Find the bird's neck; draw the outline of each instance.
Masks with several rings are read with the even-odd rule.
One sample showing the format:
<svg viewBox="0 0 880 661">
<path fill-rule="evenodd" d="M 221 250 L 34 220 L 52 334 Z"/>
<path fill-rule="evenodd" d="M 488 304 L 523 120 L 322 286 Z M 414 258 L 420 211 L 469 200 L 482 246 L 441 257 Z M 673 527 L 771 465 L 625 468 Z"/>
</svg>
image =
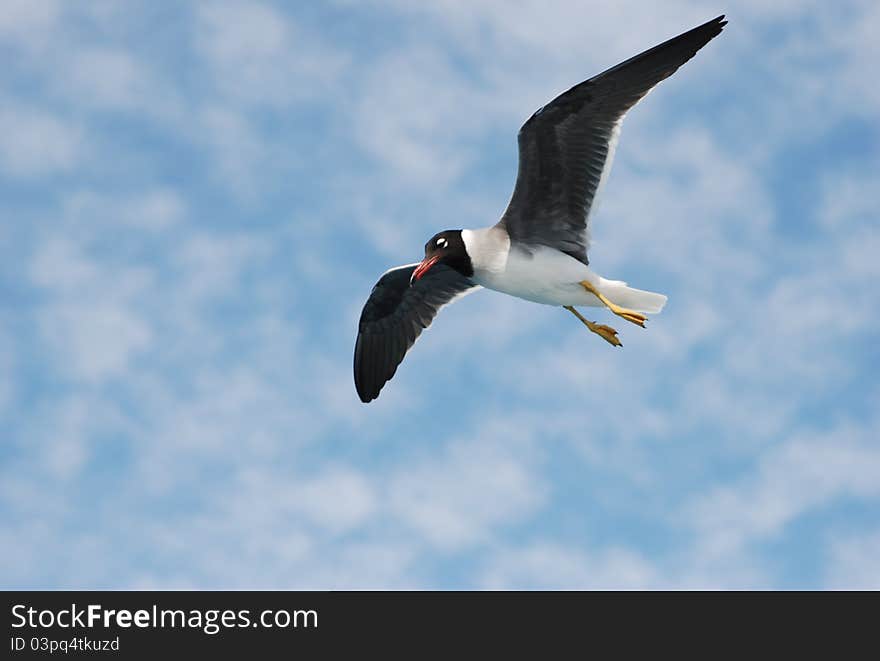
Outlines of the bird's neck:
<svg viewBox="0 0 880 661">
<path fill-rule="evenodd" d="M 472 262 L 474 273 L 487 272 L 497 273 L 505 269 L 510 246 L 510 240 L 507 232 L 500 228 L 494 227 L 479 229 L 466 229 L 461 231 L 462 239 Z"/>
</svg>

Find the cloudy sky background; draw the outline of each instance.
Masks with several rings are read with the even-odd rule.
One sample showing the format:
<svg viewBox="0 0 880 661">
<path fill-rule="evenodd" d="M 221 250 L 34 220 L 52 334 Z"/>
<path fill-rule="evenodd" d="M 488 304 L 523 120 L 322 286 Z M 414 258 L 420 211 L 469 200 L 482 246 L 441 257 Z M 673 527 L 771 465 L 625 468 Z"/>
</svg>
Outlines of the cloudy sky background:
<svg viewBox="0 0 880 661">
<path fill-rule="evenodd" d="M 0 585 L 7 588 L 519 588 L 634 587 L 880 588 L 880 225 L 879 5 L 875 2 L 482 2 L 172 3 L 3 0 L 0 6 L 0 432 Z M 592 264 L 599 273 L 669 295 L 668 307 L 643 330 L 616 319 L 625 348 L 613 349 L 563 311 L 480 291 L 444 311 L 376 403 L 360 405 L 351 379 L 351 357 L 359 309 L 380 272 L 418 258 L 424 241 L 439 229 L 492 225 L 506 206 L 516 172 L 516 130 L 532 111 L 571 85 L 722 12 L 731 20 L 723 34 L 629 114 L 595 224 Z"/>
</svg>

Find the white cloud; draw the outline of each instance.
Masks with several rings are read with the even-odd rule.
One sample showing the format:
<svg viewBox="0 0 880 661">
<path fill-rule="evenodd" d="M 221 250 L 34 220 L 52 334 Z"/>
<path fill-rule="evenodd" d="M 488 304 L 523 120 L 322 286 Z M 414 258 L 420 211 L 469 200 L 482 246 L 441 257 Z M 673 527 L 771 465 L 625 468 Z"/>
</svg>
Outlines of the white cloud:
<svg viewBox="0 0 880 661">
<path fill-rule="evenodd" d="M 701 127 L 669 127 L 666 132 L 656 132 L 656 127 L 645 126 L 650 99 L 637 107 L 625 122 L 614 170 L 605 191 L 605 200 L 595 219 L 593 261 L 605 268 L 631 268 L 637 264 L 673 275 L 702 292 L 714 291 L 717 297 L 725 293 L 722 287 L 751 285 L 764 274 L 764 266 L 754 249 L 754 243 L 766 239 L 772 216 L 771 207 L 762 182 L 753 171 L 749 161 L 720 147 L 717 137 Z"/>
<path fill-rule="evenodd" d="M 112 195 L 93 190 L 80 190 L 69 196 L 65 202 L 65 215 L 75 222 L 99 223 L 107 228 L 115 226 L 126 228 L 147 230 L 153 232 L 167 229 L 180 222 L 186 215 L 187 208 L 185 202 L 179 193 L 169 188 L 151 188 L 143 191 L 138 191 L 123 195 Z"/>
<path fill-rule="evenodd" d="M 395 52 L 376 62 L 363 82 L 357 109 L 353 114 L 354 138 L 391 170 L 391 178 L 398 185 L 417 183 L 427 188 L 442 190 L 461 172 L 472 153 L 467 137 L 475 137 L 476 129 L 487 126 L 492 119 L 483 115 L 480 88 L 455 71 L 449 59 L 437 50 L 421 46 L 415 46 L 404 51 Z"/>
<path fill-rule="evenodd" d="M 138 268 L 126 268 L 113 272 L 87 256 L 78 243 L 59 236 L 48 241 L 33 258 L 31 276 L 34 283 L 47 290 L 50 299 L 39 309 L 37 324 L 48 345 L 53 348 L 56 369 L 75 378 L 94 383 L 107 378 L 124 375 L 133 357 L 150 346 L 153 339 L 152 327 L 137 310 L 134 298 L 150 286 L 150 273 Z"/>
<path fill-rule="evenodd" d="M 877 432 L 876 422 L 867 428 L 844 426 L 823 433 L 801 434 L 766 452 L 759 461 L 753 472 L 729 485 L 716 488 L 690 505 L 686 516 L 698 534 L 702 553 L 711 556 L 737 554 L 744 546 L 780 535 L 789 523 L 808 512 L 842 499 L 872 499 L 880 496 L 880 451 L 873 442 Z"/>
<path fill-rule="evenodd" d="M 39 37 L 54 25 L 60 16 L 60 3 L 55 0 L 6 0 L 3 5 L 3 10 L 0 14 L 0 37 L 13 38 L 25 43 Z"/>
<path fill-rule="evenodd" d="M 652 563 L 631 550 L 624 548 L 609 548 L 597 553 L 591 553 L 549 542 L 537 542 L 521 548 L 509 548 L 492 555 L 480 579 L 482 586 L 488 589 L 541 589 L 562 590 L 585 589 L 649 589 L 664 586 L 668 581 Z"/>
<path fill-rule="evenodd" d="M 0 138 L 0 167 L 7 175 L 24 178 L 35 177 L 69 171 L 79 164 L 84 154 L 85 144 L 82 130 L 74 124 L 42 109 L 7 104 L 0 111 L 0 124 L 3 128 Z"/>
<path fill-rule="evenodd" d="M 516 523 L 533 514 L 546 500 L 547 490 L 535 467 L 536 455 L 521 438 L 521 432 L 513 427 L 482 430 L 474 440 L 452 442 L 439 455 L 408 464 L 394 473 L 389 484 L 390 506 L 396 517 L 419 533 L 427 542 L 442 549 L 455 550 L 477 543 L 484 543 L 492 538 L 497 528 Z M 442 414 L 437 424 L 442 424 Z"/>
<path fill-rule="evenodd" d="M 357 470 L 336 464 L 312 474 L 283 471 L 247 456 L 222 487 L 211 491 L 209 504 L 197 513 L 151 522 L 147 530 L 131 531 L 139 537 L 145 536 L 160 561 L 189 567 L 189 571 L 154 575 L 141 571 L 136 583 L 156 587 L 205 587 L 291 589 L 368 588 L 413 586 L 413 579 L 408 576 L 414 559 L 410 546 L 395 538 L 365 534 L 375 510 L 375 490 Z M 199 544 L 190 543 L 193 538 L 200 540 Z M 238 568 L 230 573 L 230 565 Z"/>
<path fill-rule="evenodd" d="M 187 303 L 195 304 L 207 302 L 210 298 L 221 295 L 235 285 L 244 270 L 265 257 L 271 249 L 268 237 L 246 232 L 214 235 L 206 232 L 198 232 L 190 235 L 178 244 L 177 248 L 173 254 L 174 266 L 184 272 L 186 276 L 181 287 L 186 293 Z"/>
<path fill-rule="evenodd" d="M 117 301 L 97 301 L 86 305 L 82 300 L 71 303 L 62 303 L 54 305 L 45 312 L 40 321 L 40 328 L 50 345 L 54 346 L 60 370 L 69 371 L 78 378 L 95 383 L 106 378 L 125 374 L 134 355 L 150 346 L 153 337 L 148 325 L 123 304 Z"/>
<path fill-rule="evenodd" d="M 99 413 L 96 409 L 94 400 L 78 397 L 74 397 L 66 400 L 53 410 L 48 408 L 43 411 L 44 419 L 36 423 L 37 429 L 32 430 L 31 442 L 40 444 L 43 464 L 51 479 L 64 479 L 78 476 L 89 457 L 90 436 L 100 427 L 96 424 Z"/>
<path fill-rule="evenodd" d="M 880 202 L 880 193 L 875 185 L 874 173 L 857 171 L 848 169 L 826 174 L 823 182 L 819 207 L 816 211 L 817 219 L 824 229 L 831 233 L 848 232 L 863 228 L 870 228 L 876 208 Z"/>
<path fill-rule="evenodd" d="M 228 98 L 245 105 L 265 104 L 286 106 L 297 99 L 306 98 L 328 90 L 345 65 L 345 59 L 341 54 L 322 45 L 295 24 L 291 18 L 262 3 L 244 2 L 216 2 L 199 5 L 195 45 L 211 70 L 215 84 Z"/>
<path fill-rule="evenodd" d="M 701 22 L 714 17 L 706 14 L 696 3 L 680 2 L 665 3 L 663 9 L 637 1 L 589 6 L 564 1 L 546 2 L 534 0 L 512 3 L 496 0 L 475 4 L 460 0 L 449 0 L 416 6 L 400 1 L 385 3 L 414 14 L 427 14 L 439 20 L 468 46 L 496 52 L 502 57 L 510 58 L 518 51 L 525 51 L 524 56 L 534 57 L 536 53 L 548 58 L 581 61 L 586 54 L 602 54 L 610 59 L 619 58 L 610 65 L 648 46 L 640 41 L 653 32 L 660 41 L 674 35 L 690 22 Z M 628 25 L 628 30 L 606 30 L 602 27 Z"/>
<path fill-rule="evenodd" d="M 418 577 L 418 556 L 408 544 L 381 538 L 373 541 L 352 543 L 343 547 L 330 547 L 329 554 L 323 557 L 315 557 L 310 564 L 301 571 L 293 584 L 308 589 L 418 589 L 422 587 Z"/>
<path fill-rule="evenodd" d="M 181 98 L 179 89 L 172 81 L 173 73 L 164 72 L 168 80 L 156 70 L 157 64 L 127 45 L 92 45 L 84 38 L 82 44 L 71 38 L 72 43 L 63 51 L 55 54 L 57 61 L 52 65 L 44 66 L 43 75 L 53 91 L 73 107 L 86 109 L 92 113 L 123 112 L 145 120 L 159 120 L 184 134 L 190 127 L 190 109 Z M 91 115 L 93 121 L 98 119 L 98 115 Z"/>
<path fill-rule="evenodd" d="M 196 118 L 200 128 L 199 135 L 213 152 L 212 165 L 233 192 L 246 197 L 254 195 L 261 180 L 261 173 L 266 172 L 269 155 L 269 146 L 244 115 L 217 106 L 205 108 Z"/>
<path fill-rule="evenodd" d="M 274 506 L 292 514 L 300 514 L 314 525 L 335 534 L 340 534 L 364 526 L 377 510 L 377 495 L 373 487 L 365 477 L 352 468 L 338 467 L 324 467 L 319 474 L 306 476 L 287 475 L 268 481 L 263 470 L 245 475 L 243 479 L 253 489 L 257 489 L 266 497 L 271 497 Z"/>
<path fill-rule="evenodd" d="M 77 243 L 65 238 L 59 237 L 46 243 L 34 257 L 32 266 L 31 277 L 36 284 L 43 287 L 48 287 L 61 289 L 67 287 L 77 288 L 86 285 L 98 276 L 98 268 L 94 261 L 88 258 Z"/>
<path fill-rule="evenodd" d="M 136 88 L 139 79 L 143 74 L 138 71 L 138 66 L 130 55 L 122 51 L 106 49 L 89 49 L 76 52 L 71 62 L 67 80 L 85 102 L 112 107 L 124 107 L 141 100 Z"/>
<path fill-rule="evenodd" d="M 0 414 L 4 414 L 12 403 L 16 393 L 15 380 L 15 373 L 16 363 L 14 349 L 14 341 L 8 331 L 4 330 L 0 332 Z M 1 315 L 0 319 L 4 319 Z"/>
<path fill-rule="evenodd" d="M 829 545 L 829 554 L 824 586 L 831 589 L 854 590 L 880 590 L 880 531 L 867 534 L 850 534 L 833 539 Z"/>
</svg>

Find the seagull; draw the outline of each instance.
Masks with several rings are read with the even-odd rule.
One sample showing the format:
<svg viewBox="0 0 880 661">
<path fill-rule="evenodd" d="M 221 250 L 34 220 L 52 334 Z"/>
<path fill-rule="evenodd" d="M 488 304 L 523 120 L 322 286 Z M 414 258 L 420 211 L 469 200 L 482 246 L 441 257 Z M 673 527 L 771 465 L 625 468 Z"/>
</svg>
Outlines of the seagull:
<svg viewBox="0 0 880 661">
<path fill-rule="evenodd" d="M 606 307 L 620 318 L 643 327 L 649 314 L 659 313 L 668 299 L 665 295 L 631 288 L 623 281 L 606 279 L 589 269 L 589 217 L 594 201 L 609 173 L 623 117 L 651 89 L 674 72 L 721 32 L 726 23 L 722 15 L 625 61 L 569 89 L 538 110 L 527 120 L 518 133 L 519 167 L 513 194 L 501 219 L 489 228 L 447 230 L 437 233 L 426 243 L 423 261 L 393 268 L 379 278 L 362 310 L 354 355 L 354 381 L 359 397 L 365 404 L 375 399 L 385 384 L 392 378 L 408 350 L 443 307 L 482 287 L 538 303 L 564 307 L 590 330 L 614 346 L 622 346 L 615 328 L 586 319 L 574 306 Z"/>
</svg>

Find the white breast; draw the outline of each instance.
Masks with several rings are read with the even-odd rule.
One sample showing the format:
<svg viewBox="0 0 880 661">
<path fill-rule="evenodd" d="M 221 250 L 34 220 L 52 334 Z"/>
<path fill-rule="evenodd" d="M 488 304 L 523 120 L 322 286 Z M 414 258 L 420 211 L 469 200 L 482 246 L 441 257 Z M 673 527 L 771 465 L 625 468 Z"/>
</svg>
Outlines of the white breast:
<svg viewBox="0 0 880 661">
<path fill-rule="evenodd" d="M 482 230 L 463 230 L 462 237 L 474 268 L 473 280 L 482 286 L 538 303 L 558 305 L 584 304 L 585 292 L 578 283 L 585 279 L 595 283 L 598 279 L 587 266 L 575 259 L 554 249 L 543 247 L 533 247 L 527 251 L 512 245 L 505 231 L 493 227 Z"/>
</svg>

